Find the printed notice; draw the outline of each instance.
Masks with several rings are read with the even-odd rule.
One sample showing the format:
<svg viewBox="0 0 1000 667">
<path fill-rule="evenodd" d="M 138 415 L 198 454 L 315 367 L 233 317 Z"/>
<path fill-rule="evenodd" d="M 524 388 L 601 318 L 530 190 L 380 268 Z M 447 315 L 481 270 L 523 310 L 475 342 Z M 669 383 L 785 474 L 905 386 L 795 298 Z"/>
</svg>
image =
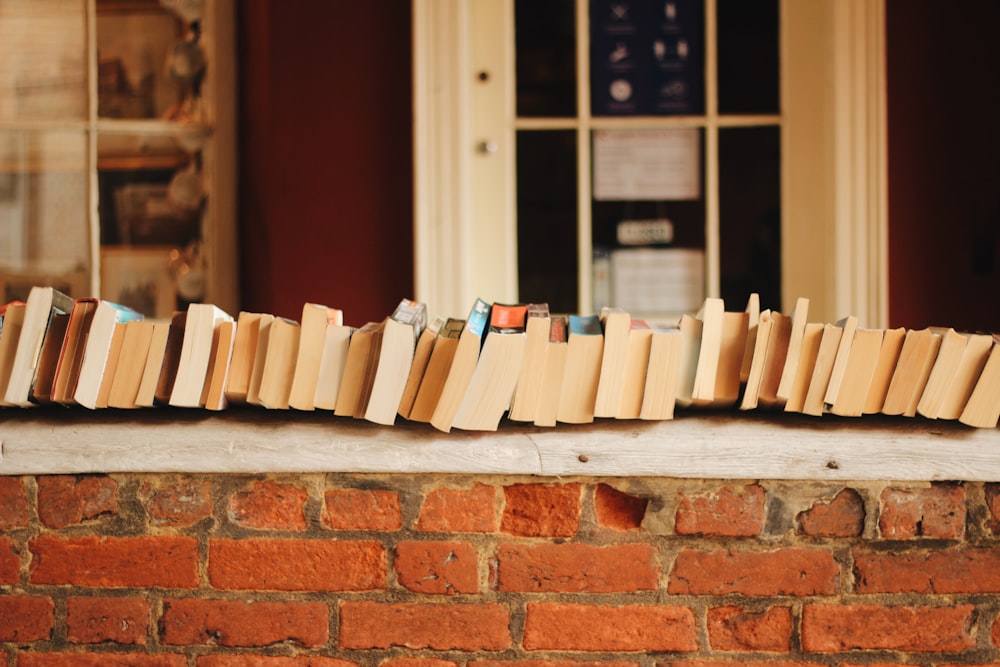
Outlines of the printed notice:
<svg viewBox="0 0 1000 667">
<path fill-rule="evenodd" d="M 599 201 L 614 200 L 698 200 L 701 196 L 700 131 L 697 127 L 659 130 L 594 130 L 593 175 L 594 199 Z"/>
</svg>

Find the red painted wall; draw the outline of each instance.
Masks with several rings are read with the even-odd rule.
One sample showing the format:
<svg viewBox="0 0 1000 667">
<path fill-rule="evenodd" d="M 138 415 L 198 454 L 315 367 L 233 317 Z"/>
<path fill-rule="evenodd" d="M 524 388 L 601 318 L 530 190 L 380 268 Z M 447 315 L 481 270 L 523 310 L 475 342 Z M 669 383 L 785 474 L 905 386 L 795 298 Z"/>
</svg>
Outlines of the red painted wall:
<svg viewBox="0 0 1000 667">
<path fill-rule="evenodd" d="M 240 72 L 240 211 L 242 308 L 299 319 L 303 302 L 312 301 L 344 309 L 346 323 L 358 325 L 387 316 L 402 297 L 413 296 L 412 98 L 410 1 L 346 2 L 323 0 L 270 1 L 242 0 L 237 4 Z"/>
<path fill-rule="evenodd" d="M 1000 103 L 1000 51 L 994 34 L 1000 22 L 1000 2 L 979 0 L 946 5 L 932 0 L 888 0 L 886 16 L 889 150 L 890 319 L 892 326 L 919 327 L 941 324 L 967 330 L 1000 331 L 1000 126 L 996 119 Z"/>
</svg>

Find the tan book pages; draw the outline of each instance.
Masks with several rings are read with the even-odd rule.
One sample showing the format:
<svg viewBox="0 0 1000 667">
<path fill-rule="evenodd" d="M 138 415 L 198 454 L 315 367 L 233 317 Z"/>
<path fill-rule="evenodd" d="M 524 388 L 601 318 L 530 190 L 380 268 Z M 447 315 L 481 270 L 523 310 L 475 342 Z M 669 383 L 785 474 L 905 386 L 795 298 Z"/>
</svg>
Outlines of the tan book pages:
<svg viewBox="0 0 1000 667">
<path fill-rule="evenodd" d="M 996 428 L 1000 419 L 1000 343 L 994 335 L 994 343 L 982 372 L 959 418 L 962 423 L 972 427 L 981 428 Z"/>
<path fill-rule="evenodd" d="M 465 319 L 449 318 L 436 337 L 426 369 L 417 392 L 409 418 L 409 420 L 426 423 L 430 421 L 448 376 L 457 348 L 460 336 L 465 326 Z"/>
<path fill-rule="evenodd" d="M 788 349 L 791 333 L 791 317 L 775 312 L 772 316 L 772 323 L 758 397 L 758 406 L 770 408 L 784 408 L 785 400 L 780 398 L 777 393 L 787 358 Z"/>
<path fill-rule="evenodd" d="M 257 321 L 257 335 L 249 383 L 247 387 L 246 402 L 252 405 L 260 405 L 259 393 L 266 361 L 270 330 L 275 318 L 273 314 L 262 313 Z"/>
<path fill-rule="evenodd" d="M 681 317 L 678 325 L 681 335 L 681 348 L 678 385 L 676 395 L 676 404 L 683 408 L 691 406 L 694 401 L 693 395 L 701 346 L 703 321 L 693 315 L 685 313 Z"/>
<path fill-rule="evenodd" d="M 299 410 L 309 411 L 315 409 L 315 397 L 320 365 L 324 348 L 328 325 L 343 325 L 343 312 L 339 309 L 333 308 L 320 304 L 306 302 L 302 308 L 298 349 L 288 401 L 289 407 Z"/>
<path fill-rule="evenodd" d="M 246 402 L 254 366 L 254 359 L 257 349 L 257 344 L 262 314 L 242 310 L 237 317 L 237 324 L 230 369 L 227 379 L 226 394 L 227 399 L 230 403 L 239 404 Z"/>
<path fill-rule="evenodd" d="M 589 423 L 594 421 L 594 409 L 601 370 L 604 342 L 599 320 L 596 316 L 571 316 L 569 318 L 567 355 L 557 411 L 557 421 L 565 423 Z"/>
<path fill-rule="evenodd" d="M 757 331 L 761 312 L 759 294 L 755 293 L 750 294 L 745 310 L 748 316 L 748 330 L 745 351 L 742 362 L 740 373 L 740 379 L 741 383 L 745 384 L 749 378 L 750 368 L 752 363 Z"/>
<path fill-rule="evenodd" d="M 825 395 L 839 350 L 844 328 L 840 324 L 828 323 L 823 325 L 823 330 L 809 382 L 808 388 L 801 409 L 802 413 L 813 416 L 822 416 L 826 411 Z"/>
<path fill-rule="evenodd" d="M 882 345 L 875 371 L 863 410 L 863 414 L 874 414 L 881 413 L 893 374 L 901 352 L 906 332 L 906 328 L 900 327 L 898 328 L 888 329 L 884 332 Z"/>
<path fill-rule="evenodd" d="M 838 321 L 837 325 L 842 328 L 842 332 L 840 342 L 827 385 L 824 401 L 826 405 L 832 405 L 836 400 L 839 389 L 849 356 L 850 347 L 853 341 L 853 337 L 858 325 L 858 320 L 856 316 L 848 316 Z"/>
<path fill-rule="evenodd" d="M 721 298 L 707 298 L 698 314 L 701 321 L 701 338 L 691 395 L 693 403 L 700 405 L 709 405 L 715 400 L 715 388 L 723 333 L 724 303 Z"/>
<path fill-rule="evenodd" d="M 751 410 L 757 408 L 759 401 L 759 394 L 765 366 L 769 339 L 772 327 L 772 314 L 770 310 L 765 310 L 760 313 L 748 379 L 744 384 L 743 393 L 740 403 L 740 410 Z"/>
<path fill-rule="evenodd" d="M 113 326 L 113 331 L 107 355 L 107 359 L 95 401 L 95 408 L 109 408 L 109 399 L 113 382 L 121 360 L 121 350 L 123 346 L 126 322 L 116 322 Z"/>
<path fill-rule="evenodd" d="M 835 415 L 849 417 L 861 417 L 864 405 L 875 371 L 883 339 L 883 329 L 856 328 L 849 355 L 836 402 L 830 406 L 830 412 Z"/>
<path fill-rule="evenodd" d="M 787 401 L 796 378 L 802 344 L 806 325 L 808 321 L 809 299 L 804 297 L 799 297 L 790 315 L 790 331 L 786 359 L 775 395 L 783 401 Z"/>
<path fill-rule="evenodd" d="M 630 326 L 628 346 L 625 363 L 625 370 L 622 385 L 622 394 L 616 418 L 621 419 L 638 419 L 641 413 L 642 405 L 650 354 L 653 330 L 645 320 L 637 319 L 632 319 Z"/>
<path fill-rule="evenodd" d="M 666 420 L 673 419 L 674 415 L 681 357 L 682 339 L 680 331 L 676 326 L 654 325 L 650 346 L 650 353 L 643 396 L 643 401 L 639 418 L 645 420 Z"/>
<path fill-rule="evenodd" d="M 924 417 L 931 419 L 937 419 L 947 391 L 958 369 L 968 341 L 968 337 L 951 328 L 941 330 L 941 342 L 939 350 L 921 396 L 917 404 L 917 413 Z"/>
<path fill-rule="evenodd" d="M 967 341 L 964 352 L 950 383 L 946 388 L 938 413 L 938 419 L 956 420 L 960 417 L 985 366 L 993 346 L 993 337 L 988 334 L 980 334 L 966 333 Z"/>
<path fill-rule="evenodd" d="M 150 320 L 139 320 L 125 324 L 119 362 L 114 375 L 107 401 L 108 406 L 114 408 L 129 409 L 138 407 L 136 402 L 154 330 L 154 322 Z"/>
<path fill-rule="evenodd" d="M 631 319 L 628 312 L 618 308 L 603 308 L 599 316 L 604 339 L 600 374 L 595 401 L 594 417 L 616 417 L 620 404 L 628 344 L 629 332 Z"/>
<path fill-rule="evenodd" d="M 719 352 L 715 383 L 714 396 L 711 406 L 716 407 L 726 407 L 734 405 L 739 401 L 742 384 L 740 378 L 748 331 L 748 314 L 744 312 L 725 312 L 723 316 Z"/>
<path fill-rule="evenodd" d="M 482 343 L 489 321 L 490 304 L 480 299 L 476 299 L 467 319 L 458 343 L 452 363 L 432 416 L 429 422 L 437 429 L 444 432 L 450 432 L 456 414 L 467 391 L 477 364 Z"/>
<path fill-rule="evenodd" d="M 824 327 L 823 323 L 810 322 L 804 328 L 799 353 L 799 359 L 796 365 L 796 373 L 784 409 L 787 412 L 803 413 L 806 399 L 823 338 Z"/>
<path fill-rule="evenodd" d="M 136 394 L 135 403 L 137 407 L 154 407 L 156 399 L 156 389 L 162 372 L 164 368 L 164 362 L 170 330 L 170 323 L 165 321 L 154 321 L 152 334 L 150 340 L 148 353 L 143 365 L 143 371 L 139 386 Z"/>
<path fill-rule="evenodd" d="M 323 353 L 321 358 L 314 402 L 314 408 L 331 411 L 335 410 L 337 398 L 342 381 L 350 345 L 350 340 L 355 330 L 351 325 L 328 325 L 325 336 Z"/>
<path fill-rule="evenodd" d="M 905 335 L 898 359 L 883 403 L 882 414 L 891 415 L 905 415 L 911 403 L 915 406 L 924 385 L 919 384 L 923 369 L 933 363 L 940 341 L 940 335 L 929 328 L 915 330 L 908 330 Z M 926 382 L 925 376 L 922 382 Z"/>
<path fill-rule="evenodd" d="M 417 341 L 413 358 L 397 411 L 399 415 L 405 418 L 409 418 L 422 380 L 432 353 L 437 335 L 447 319 L 438 315 L 428 325 L 421 334 Z"/>
<path fill-rule="evenodd" d="M 547 303 L 528 304 L 528 317 L 525 329 L 526 338 L 524 360 L 508 417 L 513 421 L 530 422 L 534 421 L 536 408 L 539 400 L 545 356 L 548 349 L 548 342 L 550 331 L 551 317 Z"/>
<path fill-rule="evenodd" d="M 568 346 L 568 318 L 564 316 L 552 316 L 549 320 L 549 331 L 548 338 L 538 402 L 535 410 L 534 425 L 542 427 L 556 427 L 559 401 L 565 368 Z"/>
</svg>

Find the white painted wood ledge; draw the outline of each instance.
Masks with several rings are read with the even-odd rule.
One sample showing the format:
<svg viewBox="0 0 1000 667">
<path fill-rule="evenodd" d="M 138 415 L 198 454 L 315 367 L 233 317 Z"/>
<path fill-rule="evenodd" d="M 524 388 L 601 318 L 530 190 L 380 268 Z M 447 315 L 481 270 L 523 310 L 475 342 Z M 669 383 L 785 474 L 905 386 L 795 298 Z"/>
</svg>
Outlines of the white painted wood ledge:
<svg viewBox="0 0 1000 667">
<path fill-rule="evenodd" d="M 549 476 L 650 476 L 721 479 L 1000 481 L 1000 429 L 972 429 L 951 421 L 880 417 L 846 418 L 739 412 L 682 412 L 675 420 L 656 422 L 601 420 L 589 425 L 537 428 L 504 421 L 497 432 L 439 432 L 427 424 L 400 423 L 392 428 L 323 413 L 270 412 L 257 409 L 232 409 L 218 413 L 172 409 L 139 412 L 38 409 L 0 412 L 0 475 L 142 472 L 179 473 L 292 473 L 321 472 L 502 474 Z"/>
</svg>

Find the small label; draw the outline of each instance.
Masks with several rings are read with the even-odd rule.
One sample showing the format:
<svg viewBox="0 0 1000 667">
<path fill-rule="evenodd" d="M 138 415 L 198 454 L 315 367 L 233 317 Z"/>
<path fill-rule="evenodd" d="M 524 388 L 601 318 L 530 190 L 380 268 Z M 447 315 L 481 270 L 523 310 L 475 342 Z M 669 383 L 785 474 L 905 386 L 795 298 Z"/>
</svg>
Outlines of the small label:
<svg viewBox="0 0 1000 667">
<path fill-rule="evenodd" d="M 618 223 L 617 228 L 617 242 L 622 245 L 645 245 L 672 242 L 674 237 L 674 229 L 670 219 L 635 220 L 629 220 Z"/>
</svg>

